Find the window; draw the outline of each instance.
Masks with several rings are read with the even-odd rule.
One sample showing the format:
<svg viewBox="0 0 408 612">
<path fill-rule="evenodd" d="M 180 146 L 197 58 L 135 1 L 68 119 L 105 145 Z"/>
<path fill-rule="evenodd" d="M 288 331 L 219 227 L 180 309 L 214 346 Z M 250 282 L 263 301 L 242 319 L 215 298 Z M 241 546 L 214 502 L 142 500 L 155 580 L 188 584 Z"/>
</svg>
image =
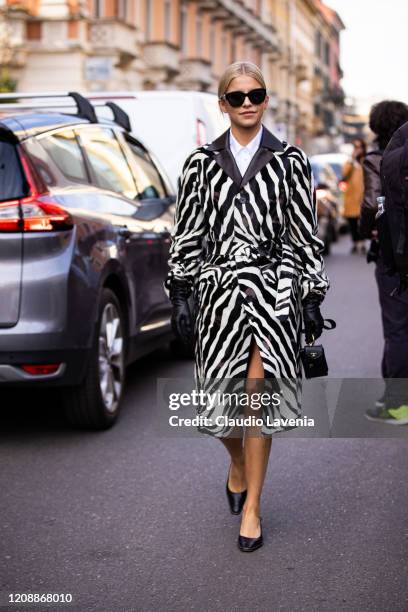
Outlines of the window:
<svg viewBox="0 0 408 612">
<path fill-rule="evenodd" d="M 180 48 L 184 57 L 187 55 L 187 14 L 185 6 L 182 6 L 180 10 Z"/>
<path fill-rule="evenodd" d="M 196 18 L 196 49 L 197 57 L 201 57 L 202 53 L 202 16 L 198 14 Z"/>
<path fill-rule="evenodd" d="M 151 0 L 147 0 L 145 3 L 145 15 L 146 23 L 145 27 L 146 37 L 147 40 L 151 40 L 152 34 L 152 13 Z"/>
<path fill-rule="evenodd" d="M 124 21 L 127 21 L 128 11 L 128 1 L 126 0 L 118 0 L 118 5 L 117 3 L 118 11 L 118 18 Z"/>
<path fill-rule="evenodd" d="M 116 138 L 112 130 L 107 128 L 87 128 L 79 131 L 81 141 L 83 145 L 97 183 L 99 187 L 125 195 L 128 199 L 134 199 L 137 194 L 133 177 L 130 169 L 119 143 Z"/>
<path fill-rule="evenodd" d="M 221 40 L 222 50 L 223 65 L 225 65 L 227 62 L 227 56 L 228 52 L 227 45 L 227 35 L 225 31 L 222 34 Z"/>
<path fill-rule="evenodd" d="M 96 18 L 102 18 L 104 15 L 104 0 L 93 0 L 93 17 Z"/>
<path fill-rule="evenodd" d="M 136 183 L 138 191 L 138 198 L 142 200 L 152 198 L 164 198 L 166 195 L 160 176 L 157 170 L 150 160 L 145 151 L 133 141 L 127 140 L 127 143 L 132 154 L 132 168 L 136 179 Z"/>
<path fill-rule="evenodd" d="M 326 65 L 329 65 L 330 61 L 330 46 L 328 42 L 326 41 L 324 45 L 324 61 Z"/>
<path fill-rule="evenodd" d="M 81 150 L 73 130 L 65 130 L 43 138 L 39 141 L 61 172 L 69 179 L 81 182 L 88 182 L 88 178 L 84 160 Z"/>
<path fill-rule="evenodd" d="M 316 32 L 316 38 L 315 53 L 318 58 L 321 58 L 321 52 L 322 38 L 321 33 L 318 29 Z"/>
<path fill-rule="evenodd" d="M 215 27 L 213 22 L 210 22 L 209 29 L 209 58 L 212 64 L 214 64 L 215 60 L 215 47 L 216 43 L 215 36 Z"/>
<path fill-rule="evenodd" d="M 171 0 L 165 0 L 164 7 L 164 32 L 166 42 L 171 40 Z"/>
<path fill-rule="evenodd" d="M 232 36 L 231 39 L 231 60 L 232 62 L 236 61 L 237 53 L 237 38 L 236 36 Z"/>
</svg>

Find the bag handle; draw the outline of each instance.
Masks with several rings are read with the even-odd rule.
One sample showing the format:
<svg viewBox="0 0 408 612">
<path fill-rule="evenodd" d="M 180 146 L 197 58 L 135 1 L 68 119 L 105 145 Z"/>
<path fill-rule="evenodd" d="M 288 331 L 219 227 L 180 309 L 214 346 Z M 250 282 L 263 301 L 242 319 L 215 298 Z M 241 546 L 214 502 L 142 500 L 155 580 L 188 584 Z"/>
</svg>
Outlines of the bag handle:
<svg viewBox="0 0 408 612">
<path fill-rule="evenodd" d="M 333 329 L 337 327 L 336 322 L 332 319 L 327 318 L 329 319 L 324 319 L 323 329 L 329 330 Z M 315 341 L 315 339 L 313 335 L 312 334 L 313 339 L 311 343 L 306 343 L 308 347 L 309 346 L 313 346 Z M 301 333 L 306 333 L 306 331 L 305 329 L 301 329 Z M 325 323 L 329 323 L 330 325 L 328 328 Z"/>
</svg>

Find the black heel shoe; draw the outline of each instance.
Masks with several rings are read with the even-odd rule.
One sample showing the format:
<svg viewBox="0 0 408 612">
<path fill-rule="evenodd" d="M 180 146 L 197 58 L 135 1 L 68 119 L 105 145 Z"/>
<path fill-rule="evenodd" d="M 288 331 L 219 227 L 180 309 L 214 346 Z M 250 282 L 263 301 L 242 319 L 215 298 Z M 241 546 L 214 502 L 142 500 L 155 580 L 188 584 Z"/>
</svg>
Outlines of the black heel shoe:
<svg viewBox="0 0 408 612">
<path fill-rule="evenodd" d="M 236 493 L 231 491 L 228 486 L 229 477 L 230 473 L 230 467 L 228 473 L 226 484 L 226 491 L 227 497 L 229 504 L 231 513 L 238 516 L 241 512 L 247 495 L 247 491 L 240 492 Z"/>
<path fill-rule="evenodd" d="M 259 548 L 263 545 L 262 524 L 262 519 L 260 516 L 260 524 L 261 532 L 259 537 L 255 538 L 246 537 L 241 535 L 238 536 L 238 545 L 239 549 L 243 552 L 250 552 L 254 551 Z"/>
</svg>

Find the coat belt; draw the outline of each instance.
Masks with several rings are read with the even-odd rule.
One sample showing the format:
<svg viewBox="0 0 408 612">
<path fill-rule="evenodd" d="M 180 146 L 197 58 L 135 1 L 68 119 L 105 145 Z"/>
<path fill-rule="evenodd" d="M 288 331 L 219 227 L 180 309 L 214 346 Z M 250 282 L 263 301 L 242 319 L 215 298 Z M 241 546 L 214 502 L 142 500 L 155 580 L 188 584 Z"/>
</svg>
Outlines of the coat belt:
<svg viewBox="0 0 408 612">
<path fill-rule="evenodd" d="M 253 244 L 242 244 L 222 242 L 218 243 L 208 241 L 206 247 L 204 261 L 215 265 L 233 261 L 245 262 L 252 265 L 266 265 L 278 260 L 277 276 L 276 297 L 274 308 L 275 316 L 281 320 L 286 320 L 289 315 L 293 280 L 297 273 L 295 263 L 294 255 L 292 247 L 288 242 L 280 242 L 279 245 L 268 242 Z"/>
</svg>

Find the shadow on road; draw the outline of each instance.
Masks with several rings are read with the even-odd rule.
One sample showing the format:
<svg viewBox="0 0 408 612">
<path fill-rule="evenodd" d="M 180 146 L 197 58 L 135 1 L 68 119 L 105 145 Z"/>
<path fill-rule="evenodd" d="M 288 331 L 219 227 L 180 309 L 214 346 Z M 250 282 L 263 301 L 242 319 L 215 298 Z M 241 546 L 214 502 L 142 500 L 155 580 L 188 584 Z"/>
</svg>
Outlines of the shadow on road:
<svg viewBox="0 0 408 612">
<path fill-rule="evenodd" d="M 61 391 L 57 389 L 25 389 L 8 387 L 10 388 L 0 388 L 1 423 L 0 440 L 14 434 L 51 433 L 66 434 L 70 431 L 77 434 L 78 430 L 72 428 L 66 420 L 61 408 L 60 395 Z M 162 347 L 128 366 L 126 374 L 126 386 L 124 398 L 124 405 L 131 388 L 132 393 L 137 393 L 137 386 L 145 384 L 147 378 L 154 378 L 160 375 L 164 376 L 169 367 L 174 361 L 168 348 Z"/>
</svg>

